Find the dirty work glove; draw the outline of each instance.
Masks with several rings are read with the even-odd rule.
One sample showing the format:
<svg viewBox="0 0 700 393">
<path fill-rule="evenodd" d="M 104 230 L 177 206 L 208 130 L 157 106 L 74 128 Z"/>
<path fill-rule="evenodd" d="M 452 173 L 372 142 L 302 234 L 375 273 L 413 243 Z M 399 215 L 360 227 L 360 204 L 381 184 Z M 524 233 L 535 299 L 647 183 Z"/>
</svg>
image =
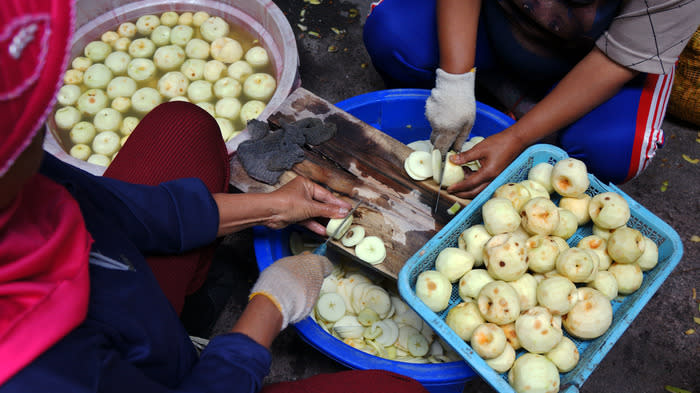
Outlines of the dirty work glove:
<svg viewBox="0 0 700 393">
<path fill-rule="evenodd" d="M 317 301 L 324 278 L 330 274 L 333 267 L 331 263 L 326 257 L 308 253 L 280 259 L 264 270 L 253 287 L 249 299 L 257 295 L 264 295 L 276 305 L 283 317 L 282 330 L 289 324 L 293 324 L 300 321 L 310 314 Z"/>
<path fill-rule="evenodd" d="M 425 114 L 431 125 L 432 131 L 430 139 L 435 148 L 440 150 L 443 156 L 454 146 L 454 150 L 459 152 L 463 144 L 469 136 L 475 120 L 476 110 L 474 87 L 476 69 L 474 68 L 469 72 L 462 74 L 451 74 L 437 68 L 436 86 L 431 90 L 431 94 L 425 104 Z"/>
</svg>

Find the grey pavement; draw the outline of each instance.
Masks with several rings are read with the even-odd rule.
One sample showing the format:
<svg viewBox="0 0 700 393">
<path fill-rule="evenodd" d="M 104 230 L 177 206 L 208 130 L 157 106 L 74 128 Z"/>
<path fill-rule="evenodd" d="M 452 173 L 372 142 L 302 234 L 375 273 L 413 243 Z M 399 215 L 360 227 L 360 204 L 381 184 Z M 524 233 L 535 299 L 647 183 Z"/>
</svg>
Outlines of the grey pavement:
<svg viewBox="0 0 700 393">
<path fill-rule="evenodd" d="M 700 326 L 694 322 L 693 317 L 700 317 L 700 294 L 694 299 L 694 288 L 700 289 L 700 243 L 691 241 L 693 235 L 700 236 L 698 221 L 700 217 L 700 164 L 692 164 L 682 159 L 682 154 L 700 159 L 699 127 L 667 117 L 663 125 L 667 142 L 641 176 L 621 186 L 622 190 L 676 230 L 682 239 L 684 252 L 682 260 L 583 385 L 581 391 L 585 393 L 612 392 L 665 392 L 665 384 L 700 393 Z M 371 3 L 367 0 L 351 2 L 324 0 L 317 6 L 299 0 L 276 0 L 277 4 L 286 15 L 296 35 L 300 61 L 301 86 L 332 103 L 364 93 L 385 89 L 383 82 L 372 66 L 362 42 L 362 25 Z M 292 327 L 283 332 L 272 346 L 273 360 L 271 374 L 266 378 L 267 383 L 305 378 L 319 373 L 340 371 L 346 369 L 301 340 Z M 232 325 L 245 303 L 247 294 L 257 275 L 250 230 L 226 238 L 219 250 L 219 257 L 235 259 L 240 272 L 236 291 L 214 329 L 214 335 L 224 332 Z M 464 392 L 484 393 L 495 391 L 486 383 L 476 377 L 464 387 Z M 307 9 L 304 23 L 309 29 L 305 34 L 297 27 L 302 7 Z M 332 27 L 346 30 L 345 35 L 334 34 Z M 359 17 L 350 18 L 351 8 L 359 11 Z M 309 36 L 308 31 L 318 31 L 320 38 Z M 664 181 L 668 184 L 667 191 L 661 191 Z M 329 46 L 336 46 L 337 52 L 328 51 Z M 690 329 L 697 329 L 695 334 L 685 334 Z"/>
</svg>

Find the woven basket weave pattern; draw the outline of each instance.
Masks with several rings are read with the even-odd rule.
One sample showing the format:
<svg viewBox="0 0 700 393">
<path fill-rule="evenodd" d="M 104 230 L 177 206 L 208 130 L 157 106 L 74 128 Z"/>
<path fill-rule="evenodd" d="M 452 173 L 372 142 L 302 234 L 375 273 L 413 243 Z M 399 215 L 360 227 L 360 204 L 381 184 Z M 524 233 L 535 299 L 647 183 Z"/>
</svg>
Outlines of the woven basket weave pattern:
<svg viewBox="0 0 700 393">
<path fill-rule="evenodd" d="M 680 119 L 694 124 L 700 126 L 700 27 L 694 34 L 680 56 L 677 64 L 675 77 L 672 91 L 668 106 L 668 113 Z"/>
</svg>

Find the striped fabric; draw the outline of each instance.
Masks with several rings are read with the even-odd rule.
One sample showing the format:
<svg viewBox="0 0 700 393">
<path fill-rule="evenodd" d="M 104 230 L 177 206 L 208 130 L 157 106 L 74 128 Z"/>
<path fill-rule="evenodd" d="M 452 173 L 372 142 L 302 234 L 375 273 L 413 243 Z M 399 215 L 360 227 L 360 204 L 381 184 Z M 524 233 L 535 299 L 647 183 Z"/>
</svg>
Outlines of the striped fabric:
<svg viewBox="0 0 700 393">
<path fill-rule="evenodd" d="M 666 112 L 674 77 L 673 70 L 665 75 L 648 74 L 645 83 L 640 100 L 637 115 L 635 134 L 635 140 L 628 175 L 626 181 L 635 177 L 645 170 L 656 153 L 657 146 L 664 144 L 664 134 L 661 128 Z"/>
</svg>

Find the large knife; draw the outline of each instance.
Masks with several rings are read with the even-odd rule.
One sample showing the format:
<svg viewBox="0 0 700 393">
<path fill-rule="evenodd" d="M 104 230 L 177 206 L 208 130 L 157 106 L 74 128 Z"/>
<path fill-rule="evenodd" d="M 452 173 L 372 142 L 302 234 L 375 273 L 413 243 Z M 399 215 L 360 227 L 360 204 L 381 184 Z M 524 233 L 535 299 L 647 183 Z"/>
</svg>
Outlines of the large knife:
<svg viewBox="0 0 700 393">
<path fill-rule="evenodd" d="M 327 246 L 330 240 L 334 238 L 344 226 L 348 219 L 350 219 L 355 211 L 362 203 L 362 201 L 358 201 L 358 202 L 351 210 L 332 234 L 320 245 L 313 251 L 313 254 L 320 255 L 325 255 L 327 250 Z"/>
</svg>

